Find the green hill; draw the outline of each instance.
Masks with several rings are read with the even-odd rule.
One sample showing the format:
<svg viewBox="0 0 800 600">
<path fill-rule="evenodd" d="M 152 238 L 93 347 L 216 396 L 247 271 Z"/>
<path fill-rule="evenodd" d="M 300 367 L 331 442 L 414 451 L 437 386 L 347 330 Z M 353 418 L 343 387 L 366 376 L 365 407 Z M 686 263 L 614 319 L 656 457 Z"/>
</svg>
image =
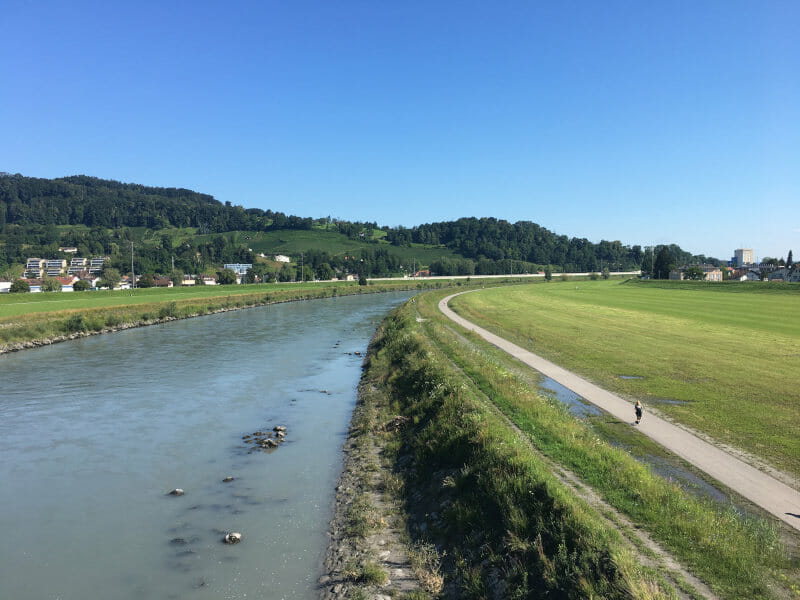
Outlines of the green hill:
<svg viewBox="0 0 800 600">
<path fill-rule="evenodd" d="M 552 271 L 646 270 L 654 249 L 623 245 L 618 241 L 593 243 L 584 238 L 567 238 L 527 220 L 513 223 L 500 219 L 467 217 L 448 222 L 429 223 L 409 228 L 380 227 L 374 222 L 354 222 L 287 215 L 280 212 L 221 203 L 212 196 L 185 189 L 152 187 L 80 175 L 56 179 L 43 179 L 0 173 L 0 273 L 17 275 L 28 257 L 69 258 L 60 248 L 76 246 L 78 256 L 109 256 L 108 265 L 124 273 L 129 272 L 132 258 L 136 273 L 215 272 L 225 263 L 263 263 L 261 255 L 284 254 L 311 265 L 311 276 L 324 276 L 332 272 L 376 276 L 399 275 L 420 267 L 429 267 L 438 275 L 497 274 L 538 271 L 550 264 Z M 666 246 L 675 263 L 715 261 L 702 256 L 694 257 L 674 245 Z M 278 267 L 264 263 L 262 272 Z"/>
</svg>

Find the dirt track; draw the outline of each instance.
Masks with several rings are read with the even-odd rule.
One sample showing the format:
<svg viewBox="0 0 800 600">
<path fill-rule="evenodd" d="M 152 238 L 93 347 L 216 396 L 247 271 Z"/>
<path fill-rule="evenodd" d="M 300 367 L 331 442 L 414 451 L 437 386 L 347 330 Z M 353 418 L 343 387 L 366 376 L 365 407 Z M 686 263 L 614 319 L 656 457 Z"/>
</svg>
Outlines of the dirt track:
<svg viewBox="0 0 800 600">
<path fill-rule="evenodd" d="M 642 433 L 731 489 L 794 528 L 800 531 L 800 492 L 687 431 L 652 414 L 645 413 L 644 419 L 637 427 Z M 634 411 L 631 403 L 544 359 L 470 322 L 453 312 L 447 304 L 457 293 L 440 300 L 439 308 L 443 314 L 463 327 L 478 334 L 486 340 L 526 364 L 571 390 L 586 400 L 619 419 L 634 423 Z"/>
</svg>

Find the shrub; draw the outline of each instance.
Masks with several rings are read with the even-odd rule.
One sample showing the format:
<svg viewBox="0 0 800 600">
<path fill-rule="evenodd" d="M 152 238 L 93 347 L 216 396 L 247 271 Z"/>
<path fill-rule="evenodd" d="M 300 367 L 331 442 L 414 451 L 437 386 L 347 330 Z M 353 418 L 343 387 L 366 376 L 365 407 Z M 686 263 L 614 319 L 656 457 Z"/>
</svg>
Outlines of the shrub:
<svg viewBox="0 0 800 600">
<path fill-rule="evenodd" d="M 105 317 L 105 326 L 112 328 L 116 327 L 122 323 L 122 317 L 117 314 L 110 314 Z"/>
<path fill-rule="evenodd" d="M 180 316 L 180 312 L 175 301 L 172 301 L 167 304 L 159 309 L 159 319 L 172 318 L 176 318 Z"/>
<path fill-rule="evenodd" d="M 88 327 L 85 318 L 83 314 L 76 314 L 69 317 L 64 324 L 63 328 L 67 333 L 71 333 L 82 332 L 86 331 Z"/>
<path fill-rule="evenodd" d="M 19 293 L 30 292 L 30 287 L 29 283 L 25 280 L 21 279 L 16 279 L 11 285 L 9 291 L 11 293 Z"/>
</svg>

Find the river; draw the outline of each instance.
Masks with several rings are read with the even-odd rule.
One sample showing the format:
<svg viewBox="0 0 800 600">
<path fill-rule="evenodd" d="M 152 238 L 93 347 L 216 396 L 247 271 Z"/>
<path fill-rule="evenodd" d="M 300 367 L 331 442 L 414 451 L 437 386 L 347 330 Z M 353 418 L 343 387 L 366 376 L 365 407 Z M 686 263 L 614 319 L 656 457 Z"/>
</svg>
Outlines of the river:
<svg viewBox="0 0 800 600">
<path fill-rule="evenodd" d="M 0 357 L 0 597 L 17 600 L 154 599 L 314 598 L 342 455 L 341 450 L 354 404 L 363 356 L 375 328 L 389 310 L 412 295 L 405 292 L 354 296 L 260 307 L 86 338 Z M 271 432 L 276 425 L 286 426 L 286 441 L 268 452 L 254 444 L 252 434 Z M 241 543 L 227 546 L 221 539 L 231 530 L 244 534 Z M 168 494 L 177 487 L 186 491 L 182 497 Z"/>
</svg>

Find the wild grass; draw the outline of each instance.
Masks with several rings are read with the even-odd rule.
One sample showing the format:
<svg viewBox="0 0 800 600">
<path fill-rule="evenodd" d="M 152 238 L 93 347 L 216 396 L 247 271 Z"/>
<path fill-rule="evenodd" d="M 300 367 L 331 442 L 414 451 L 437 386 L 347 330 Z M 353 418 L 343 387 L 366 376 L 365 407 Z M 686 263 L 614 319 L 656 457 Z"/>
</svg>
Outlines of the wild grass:
<svg viewBox="0 0 800 600">
<path fill-rule="evenodd" d="M 726 598 L 772 598 L 770 587 L 786 576 L 796 585 L 798 575 L 779 540 L 776 526 L 765 520 L 743 517 L 733 509 L 688 495 L 676 485 L 661 478 L 622 450 L 609 446 L 594 434 L 591 428 L 571 417 L 564 408 L 538 395 L 503 364 L 499 351 L 470 335 L 471 344 L 464 344 L 437 317 L 435 303 L 442 294 L 427 294 L 416 299 L 420 312 L 427 320 L 423 323 L 430 339 L 435 339 L 439 349 L 458 365 L 474 384 L 520 428 L 543 454 L 574 472 L 597 491 L 612 505 L 642 527 L 711 585 L 715 592 Z M 509 549 L 526 549 L 532 538 L 516 534 L 507 538 Z M 630 585 L 647 594 L 653 580 L 637 578 Z M 516 513 L 510 508 L 504 512 L 509 520 L 524 521 L 528 513 Z M 622 573 L 633 566 L 616 562 Z M 461 486 L 456 476 L 455 485 Z"/>
<path fill-rule="evenodd" d="M 422 542 L 418 542 L 410 547 L 409 552 L 409 556 L 413 572 L 427 593 L 437 594 L 442 591 L 444 583 L 444 578 L 441 572 L 441 562 L 442 558 L 434 545 Z"/>
<path fill-rule="evenodd" d="M 392 395 L 392 413 L 408 416 L 412 421 L 400 432 L 403 443 L 396 462 L 407 481 L 405 488 L 412 518 L 411 533 L 421 543 L 435 544 L 442 561 L 442 569 L 458 597 L 542 598 L 547 597 L 582 598 L 594 597 L 627 598 L 638 587 L 655 590 L 647 597 L 662 598 L 670 597 L 654 576 L 642 569 L 616 531 L 605 526 L 605 521 L 561 484 L 535 454 L 523 444 L 497 412 L 487 407 L 478 392 L 431 346 L 407 308 L 385 324 L 372 349 L 368 376 L 387 385 Z"/>
<path fill-rule="evenodd" d="M 638 399 L 673 419 L 705 433 L 719 441 L 744 450 L 800 478 L 800 439 L 796 430 L 800 414 L 800 313 L 797 309 L 800 287 L 778 287 L 726 285 L 638 285 L 585 281 L 576 285 L 559 283 L 488 290 L 455 298 L 450 305 L 466 318 L 581 375 L 616 393 Z"/>
<path fill-rule="evenodd" d="M 358 578 L 360 582 L 370 585 L 383 585 L 388 579 L 388 574 L 376 563 L 370 561 L 362 565 L 360 571 Z"/>
</svg>

